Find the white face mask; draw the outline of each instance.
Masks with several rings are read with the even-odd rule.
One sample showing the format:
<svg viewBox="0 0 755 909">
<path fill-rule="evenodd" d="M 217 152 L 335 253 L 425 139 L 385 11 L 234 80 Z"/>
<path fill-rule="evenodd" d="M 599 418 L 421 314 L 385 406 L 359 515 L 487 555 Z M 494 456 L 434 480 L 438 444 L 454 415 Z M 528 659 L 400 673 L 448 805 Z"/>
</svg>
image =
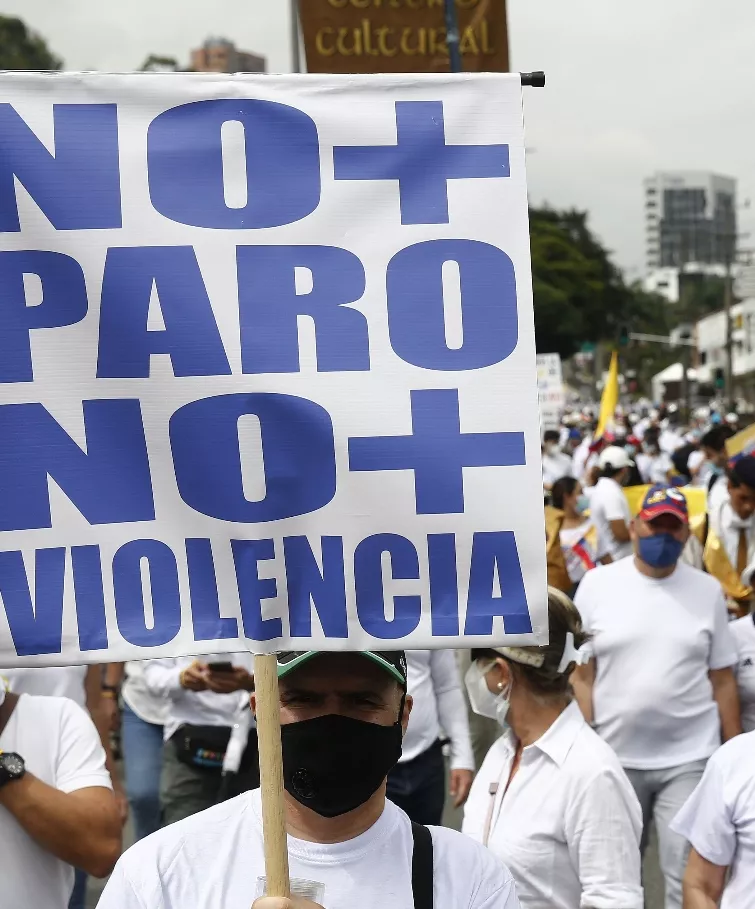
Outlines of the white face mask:
<svg viewBox="0 0 755 909">
<path fill-rule="evenodd" d="M 494 694 L 487 688 L 486 675 L 497 664 L 492 661 L 483 664 L 474 661 L 465 674 L 465 684 L 472 709 L 477 715 L 496 720 L 501 726 L 505 726 L 510 705 L 511 683 L 506 691 L 502 690 L 498 695 Z"/>
</svg>

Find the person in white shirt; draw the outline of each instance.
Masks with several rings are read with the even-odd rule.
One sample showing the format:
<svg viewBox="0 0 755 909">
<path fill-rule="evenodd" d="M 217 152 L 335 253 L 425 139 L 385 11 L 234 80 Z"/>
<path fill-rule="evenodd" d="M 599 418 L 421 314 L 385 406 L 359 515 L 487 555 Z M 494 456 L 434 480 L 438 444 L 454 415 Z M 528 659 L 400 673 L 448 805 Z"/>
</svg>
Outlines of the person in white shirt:
<svg viewBox="0 0 755 909">
<path fill-rule="evenodd" d="M 587 574 L 574 598 L 587 631 L 592 637 L 593 660 L 575 671 L 573 683 L 584 717 L 615 751 L 639 797 L 644 816 L 643 850 L 646 844 L 651 820 L 655 820 L 659 840 L 661 868 L 666 879 L 666 909 L 681 907 L 681 884 L 687 851 L 685 840 L 670 830 L 670 821 L 700 780 L 707 760 L 723 741 L 741 733 L 739 702 L 733 668 L 737 660 L 722 590 L 716 579 L 679 561 L 689 533 L 687 504 L 683 494 L 675 488 L 654 487 L 648 492 L 631 530 L 636 556 Z"/>
<path fill-rule="evenodd" d="M 577 661 L 583 659 L 587 637 L 574 604 L 560 591 L 549 587 L 548 607 L 549 643 L 546 647 L 507 647 L 472 651 L 476 659 L 466 677 L 471 704 L 483 715 L 496 716 L 504 725 L 504 735 L 492 746 L 476 778 L 465 809 L 462 831 L 487 846 L 511 869 L 523 909 L 573 909 L 580 906 L 607 909 L 642 909 L 640 845 L 642 818 L 639 802 L 613 750 L 587 725 L 576 703 L 572 703 L 569 676 Z"/>
<path fill-rule="evenodd" d="M 122 825 L 126 823 L 128 812 L 127 799 L 113 755 L 110 740 L 112 709 L 115 705 L 112 692 L 103 684 L 102 667 L 98 664 L 60 667 L 32 667 L 0 669 L 0 682 L 5 679 L 9 692 L 68 698 L 88 713 L 97 728 L 105 754 L 105 764 L 120 813 Z M 84 909 L 87 889 L 87 876 L 82 869 L 77 869 L 69 909 Z"/>
<path fill-rule="evenodd" d="M 727 475 L 727 498 L 714 510 L 709 513 L 709 534 L 714 534 L 721 543 L 727 560 L 737 577 L 741 577 L 749 564 L 755 560 L 755 456 L 745 455 L 730 460 Z M 752 600 L 751 583 L 749 593 L 743 590 L 743 598 L 738 602 L 730 602 L 730 611 L 741 616 L 750 611 Z"/>
<path fill-rule="evenodd" d="M 624 449 L 616 446 L 610 446 L 601 452 L 599 462 L 601 476 L 590 495 L 591 517 L 597 531 L 597 557 L 610 556 L 612 561 L 617 561 L 631 555 L 632 551 L 629 529 L 631 514 L 622 486 L 626 481 L 633 463 Z"/>
<path fill-rule="evenodd" d="M 445 799 L 445 763 L 442 750 L 441 731 L 450 741 L 449 792 L 456 808 L 466 801 L 472 782 L 475 766 L 465 702 L 454 652 L 449 650 L 421 651 L 406 651 L 408 691 L 413 700 L 413 709 L 403 741 L 401 758 L 388 776 L 387 797 L 405 811 L 413 822 L 429 825 L 441 825 Z"/>
<path fill-rule="evenodd" d="M 694 909 L 742 909 L 755 905 L 755 731 L 726 742 L 711 758 L 702 780 L 673 822 L 672 828 L 692 845 L 684 879 L 684 906 Z"/>
<path fill-rule="evenodd" d="M 85 711 L 68 698 L 9 693 L 0 684 L 0 905 L 15 909 L 67 909 L 74 882 L 74 866 L 100 878 L 110 873 L 121 850 L 121 822 L 97 729 Z"/>
<path fill-rule="evenodd" d="M 160 782 L 163 760 L 163 738 L 169 703 L 167 698 L 158 696 L 150 691 L 144 678 L 144 661 L 130 661 L 126 663 L 112 663 L 107 666 L 105 681 L 107 689 L 115 693 L 114 706 L 118 708 L 118 692 L 122 700 L 122 709 L 115 718 L 115 728 L 120 727 L 122 752 L 127 796 L 132 815 L 134 836 L 138 841 L 161 827 Z"/>
<path fill-rule="evenodd" d="M 743 731 L 748 732 L 755 731 L 755 612 L 735 620 L 729 626 L 735 641 L 738 657 L 736 669 L 736 674 L 741 710 L 741 718 Z"/>
<path fill-rule="evenodd" d="M 414 841 L 432 850 L 432 864 L 423 862 L 420 878 L 432 894 L 434 909 L 515 909 L 519 906 L 511 873 L 490 852 L 455 830 L 413 826 L 405 813 L 385 798 L 386 776 L 399 757 L 412 702 L 406 691 L 406 662 L 403 652 L 325 653 L 310 651 L 279 654 L 280 706 L 288 854 L 291 877 L 324 884 L 323 905 L 330 909 L 411 909 L 415 906 L 412 870 Z M 135 845 L 122 856 L 101 898 L 99 909 L 249 909 L 264 871 L 263 839 L 259 791 L 249 792 L 164 829 Z M 288 902 L 263 898 L 254 903 L 257 908 L 284 905 Z M 294 902 L 297 909 L 314 909 L 314 902 Z"/>
<path fill-rule="evenodd" d="M 223 763 L 233 727 L 238 721 L 242 708 L 254 686 L 252 671 L 254 657 L 249 653 L 229 653 L 146 661 L 144 665 L 144 681 L 152 694 L 167 701 L 168 707 L 163 729 L 164 747 L 160 791 L 163 824 L 172 824 L 213 805 L 224 798 Z M 246 760 L 247 765 L 255 763 L 253 742 Z"/>
<path fill-rule="evenodd" d="M 669 484 L 674 468 L 670 455 L 659 447 L 657 435 L 649 432 L 643 442 L 643 451 L 636 456 L 636 462 L 643 482 L 647 484 Z"/>
<path fill-rule="evenodd" d="M 586 512 L 590 510 L 591 503 L 582 486 L 575 478 L 565 477 L 556 482 L 552 490 L 552 506 L 563 512 L 563 522 L 559 531 L 561 546 L 568 575 L 574 586 L 573 591 L 588 571 L 594 569 L 601 561 L 610 563 L 610 557 L 597 558 L 597 531 L 590 517 L 586 517 Z"/>
<path fill-rule="evenodd" d="M 572 457 L 563 452 L 559 446 L 559 433 L 555 430 L 549 430 L 544 433 L 543 441 L 542 456 L 543 486 L 548 491 L 558 479 L 567 475 L 571 475 L 572 467 Z"/>
<path fill-rule="evenodd" d="M 659 437 L 659 446 L 661 450 L 670 456 L 684 444 L 684 437 L 680 434 L 678 424 L 670 422 L 661 431 Z"/>
<path fill-rule="evenodd" d="M 717 513 L 722 505 L 728 498 L 728 481 L 726 475 L 728 456 L 726 448 L 726 441 L 732 434 L 730 429 L 725 426 L 715 426 L 701 437 L 701 450 L 705 453 L 708 469 L 704 471 L 705 485 L 708 495 L 707 506 L 708 514 Z"/>
</svg>

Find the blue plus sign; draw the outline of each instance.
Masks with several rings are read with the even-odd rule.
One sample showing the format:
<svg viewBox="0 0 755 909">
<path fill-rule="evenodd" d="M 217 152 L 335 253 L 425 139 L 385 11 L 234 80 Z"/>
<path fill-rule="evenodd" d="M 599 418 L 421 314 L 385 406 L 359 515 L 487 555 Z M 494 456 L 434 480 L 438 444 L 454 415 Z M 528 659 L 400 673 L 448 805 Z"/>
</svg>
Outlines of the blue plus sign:
<svg viewBox="0 0 755 909">
<path fill-rule="evenodd" d="M 463 467 L 512 466 L 525 464 L 524 433 L 514 432 L 474 433 L 462 434 L 460 428 L 458 390 L 412 390 L 411 401 L 413 435 L 406 436 L 354 438 L 349 439 L 349 468 L 353 471 L 413 470 L 415 475 L 416 514 L 464 513 Z"/>
<path fill-rule="evenodd" d="M 442 101 L 404 101 L 396 102 L 397 144 L 393 146 L 339 146 L 334 148 L 334 175 L 336 180 L 398 180 L 402 224 L 434 224 L 449 222 L 447 184 L 449 179 L 510 177 L 509 146 L 505 144 L 477 145 L 446 145 Z"/>
</svg>

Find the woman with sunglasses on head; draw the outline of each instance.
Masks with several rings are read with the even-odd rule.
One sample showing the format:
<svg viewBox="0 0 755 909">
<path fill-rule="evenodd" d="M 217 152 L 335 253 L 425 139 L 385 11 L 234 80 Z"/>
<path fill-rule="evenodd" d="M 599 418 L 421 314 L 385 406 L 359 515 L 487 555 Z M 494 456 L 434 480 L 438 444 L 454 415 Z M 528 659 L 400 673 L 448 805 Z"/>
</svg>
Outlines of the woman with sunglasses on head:
<svg viewBox="0 0 755 909">
<path fill-rule="evenodd" d="M 546 647 L 506 647 L 472 651 L 473 663 L 465 678 L 472 708 L 481 715 L 495 717 L 504 728 L 504 735 L 492 746 L 474 782 L 465 810 L 463 831 L 489 847 L 511 870 L 523 909 L 643 909 L 639 844 L 643 824 L 639 802 L 616 756 L 584 720 L 572 695 L 569 677 L 576 665 L 588 657 L 587 638 L 573 602 L 562 592 L 550 587 L 548 599 L 550 642 Z"/>
</svg>

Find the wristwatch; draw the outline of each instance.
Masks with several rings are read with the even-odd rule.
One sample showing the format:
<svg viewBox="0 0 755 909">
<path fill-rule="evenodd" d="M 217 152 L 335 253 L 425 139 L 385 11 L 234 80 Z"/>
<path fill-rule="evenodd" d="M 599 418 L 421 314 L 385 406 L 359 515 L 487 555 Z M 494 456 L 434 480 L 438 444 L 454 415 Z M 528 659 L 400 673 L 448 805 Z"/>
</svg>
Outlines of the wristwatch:
<svg viewBox="0 0 755 909">
<path fill-rule="evenodd" d="M 0 751 L 0 789 L 10 782 L 22 778 L 26 772 L 25 763 L 22 757 L 16 753 Z"/>
</svg>

